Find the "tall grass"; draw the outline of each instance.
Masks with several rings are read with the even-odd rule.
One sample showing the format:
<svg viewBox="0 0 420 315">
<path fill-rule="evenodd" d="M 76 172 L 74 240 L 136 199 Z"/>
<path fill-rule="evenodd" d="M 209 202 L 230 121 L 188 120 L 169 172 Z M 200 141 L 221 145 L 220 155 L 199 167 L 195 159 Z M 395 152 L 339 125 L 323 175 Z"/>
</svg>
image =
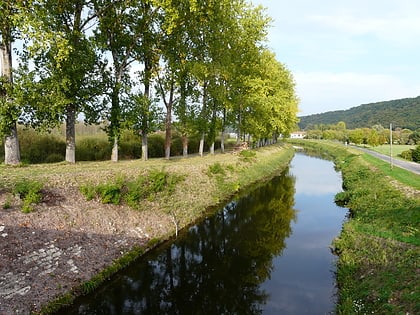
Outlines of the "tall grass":
<svg viewBox="0 0 420 315">
<path fill-rule="evenodd" d="M 64 127 L 60 127 L 51 131 L 50 133 L 44 133 L 19 126 L 18 131 L 21 153 L 21 159 L 24 164 L 53 163 L 63 161 L 65 156 L 65 135 Z M 89 125 L 85 125 L 80 123 L 76 125 L 76 161 L 105 161 L 110 159 L 111 153 L 111 145 L 106 134 L 103 130 L 103 126 Z M 141 149 L 142 141 L 140 136 L 132 131 L 127 130 L 122 133 L 119 143 L 119 159 L 124 160 L 141 158 Z M 165 153 L 164 149 L 165 135 L 163 132 L 158 132 L 148 136 L 148 156 L 151 158 L 164 157 Z M 178 133 L 173 132 L 171 147 L 171 156 L 181 156 L 183 151 L 181 138 Z M 199 138 L 196 134 L 189 138 L 189 143 L 188 150 L 190 154 L 194 154 L 198 153 L 199 145 Z M 0 148 L 0 162 L 4 161 L 4 147 L 2 142 Z M 227 150 L 235 145 L 231 140 L 224 143 Z M 220 148 L 220 139 L 217 139 L 215 143 L 216 148 Z M 203 150 L 209 150 L 207 141 Z"/>
</svg>

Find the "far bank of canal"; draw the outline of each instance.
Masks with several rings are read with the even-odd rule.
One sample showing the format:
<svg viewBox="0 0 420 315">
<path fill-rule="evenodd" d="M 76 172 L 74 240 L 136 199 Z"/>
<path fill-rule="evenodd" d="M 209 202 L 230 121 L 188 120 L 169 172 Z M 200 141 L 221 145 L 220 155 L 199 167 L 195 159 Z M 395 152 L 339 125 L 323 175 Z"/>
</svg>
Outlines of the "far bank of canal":
<svg viewBox="0 0 420 315">
<path fill-rule="evenodd" d="M 290 169 L 270 181 L 251 190 L 229 202 L 224 208 L 186 231 L 173 243 L 164 245 L 142 257 L 127 269 L 118 274 L 93 294 L 78 299 L 71 308 L 61 310 L 60 314 L 259 314 L 324 314 L 334 311 L 336 299 L 334 264 L 335 258 L 329 250 L 330 243 L 340 232 L 347 210 L 337 207 L 333 202 L 335 194 L 341 190 L 341 177 L 334 171 L 333 163 L 298 153 L 292 161 Z"/>
</svg>

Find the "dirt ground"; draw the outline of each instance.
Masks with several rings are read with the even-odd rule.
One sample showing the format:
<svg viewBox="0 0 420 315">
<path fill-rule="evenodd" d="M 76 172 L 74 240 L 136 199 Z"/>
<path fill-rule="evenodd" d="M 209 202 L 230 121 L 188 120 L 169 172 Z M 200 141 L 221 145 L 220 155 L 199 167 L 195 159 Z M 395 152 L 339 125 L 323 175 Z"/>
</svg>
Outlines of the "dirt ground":
<svg viewBox="0 0 420 315">
<path fill-rule="evenodd" d="M 144 245 L 150 238 L 164 236 L 173 229 L 170 217 L 166 215 L 159 216 L 151 204 L 150 210 L 136 211 L 123 206 L 105 205 L 97 201 L 86 201 L 76 188 L 46 190 L 41 204 L 35 206 L 35 211 L 27 215 L 20 211 L 20 201 L 8 193 L 0 191 L 0 206 L 8 201 L 10 208 L 6 209 L 0 208 L 0 315 L 19 314 L 26 314 L 39 311 L 41 307 L 60 295 L 65 293 L 83 282 L 92 278 L 96 274 L 136 245 Z"/>
</svg>

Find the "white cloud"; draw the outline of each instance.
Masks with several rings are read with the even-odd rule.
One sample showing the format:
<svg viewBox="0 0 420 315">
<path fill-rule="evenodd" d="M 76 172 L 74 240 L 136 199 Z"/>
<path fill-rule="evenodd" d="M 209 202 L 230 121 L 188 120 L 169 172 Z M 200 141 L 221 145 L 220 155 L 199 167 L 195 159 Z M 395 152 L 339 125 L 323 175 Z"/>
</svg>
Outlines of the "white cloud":
<svg viewBox="0 0 420 315">
<path fill-rule="evenodd" d="M 305 115 L 334 110 L 345 109 L 367 103 L 409 97 L 417 97 L 420 93 L 420 83 L 412 83 L 403 82 L 400 78 L 385 74 L 343 73 L 319 72 L 295 73 L 295 78 L 297 85 L 297 92 L 301 100 L 301 111 L 300 115 Z"/>
</svg>

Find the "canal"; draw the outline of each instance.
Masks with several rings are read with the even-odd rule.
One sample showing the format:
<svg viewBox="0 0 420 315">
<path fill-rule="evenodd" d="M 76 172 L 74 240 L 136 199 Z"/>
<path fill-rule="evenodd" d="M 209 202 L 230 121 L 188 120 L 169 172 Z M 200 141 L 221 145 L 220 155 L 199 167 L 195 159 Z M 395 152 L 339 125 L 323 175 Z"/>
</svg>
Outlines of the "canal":
<svg viewBox="0 0 420 315">
<path fill-rule="evenodd" d="M 59 314 L 239 314 L 328 314 L 333 312 L 335 307 L 335 259 L 329 248 L 331 242 L 339 233 L 347 211 L 334 204 L 334 195 L 341 190 L 341 176 L 336 173 L 332 162 L 297 153 L 291 163 L 290 168 L 268 182 L 257 186 L 234 199 L 213 215 L 206 218 L 180 235 L 175 242 L 166 244 L 149 253 L 113 278 L 93 294 L 79 298 L 69 309 L 63 310 Z"/>
</svg>

